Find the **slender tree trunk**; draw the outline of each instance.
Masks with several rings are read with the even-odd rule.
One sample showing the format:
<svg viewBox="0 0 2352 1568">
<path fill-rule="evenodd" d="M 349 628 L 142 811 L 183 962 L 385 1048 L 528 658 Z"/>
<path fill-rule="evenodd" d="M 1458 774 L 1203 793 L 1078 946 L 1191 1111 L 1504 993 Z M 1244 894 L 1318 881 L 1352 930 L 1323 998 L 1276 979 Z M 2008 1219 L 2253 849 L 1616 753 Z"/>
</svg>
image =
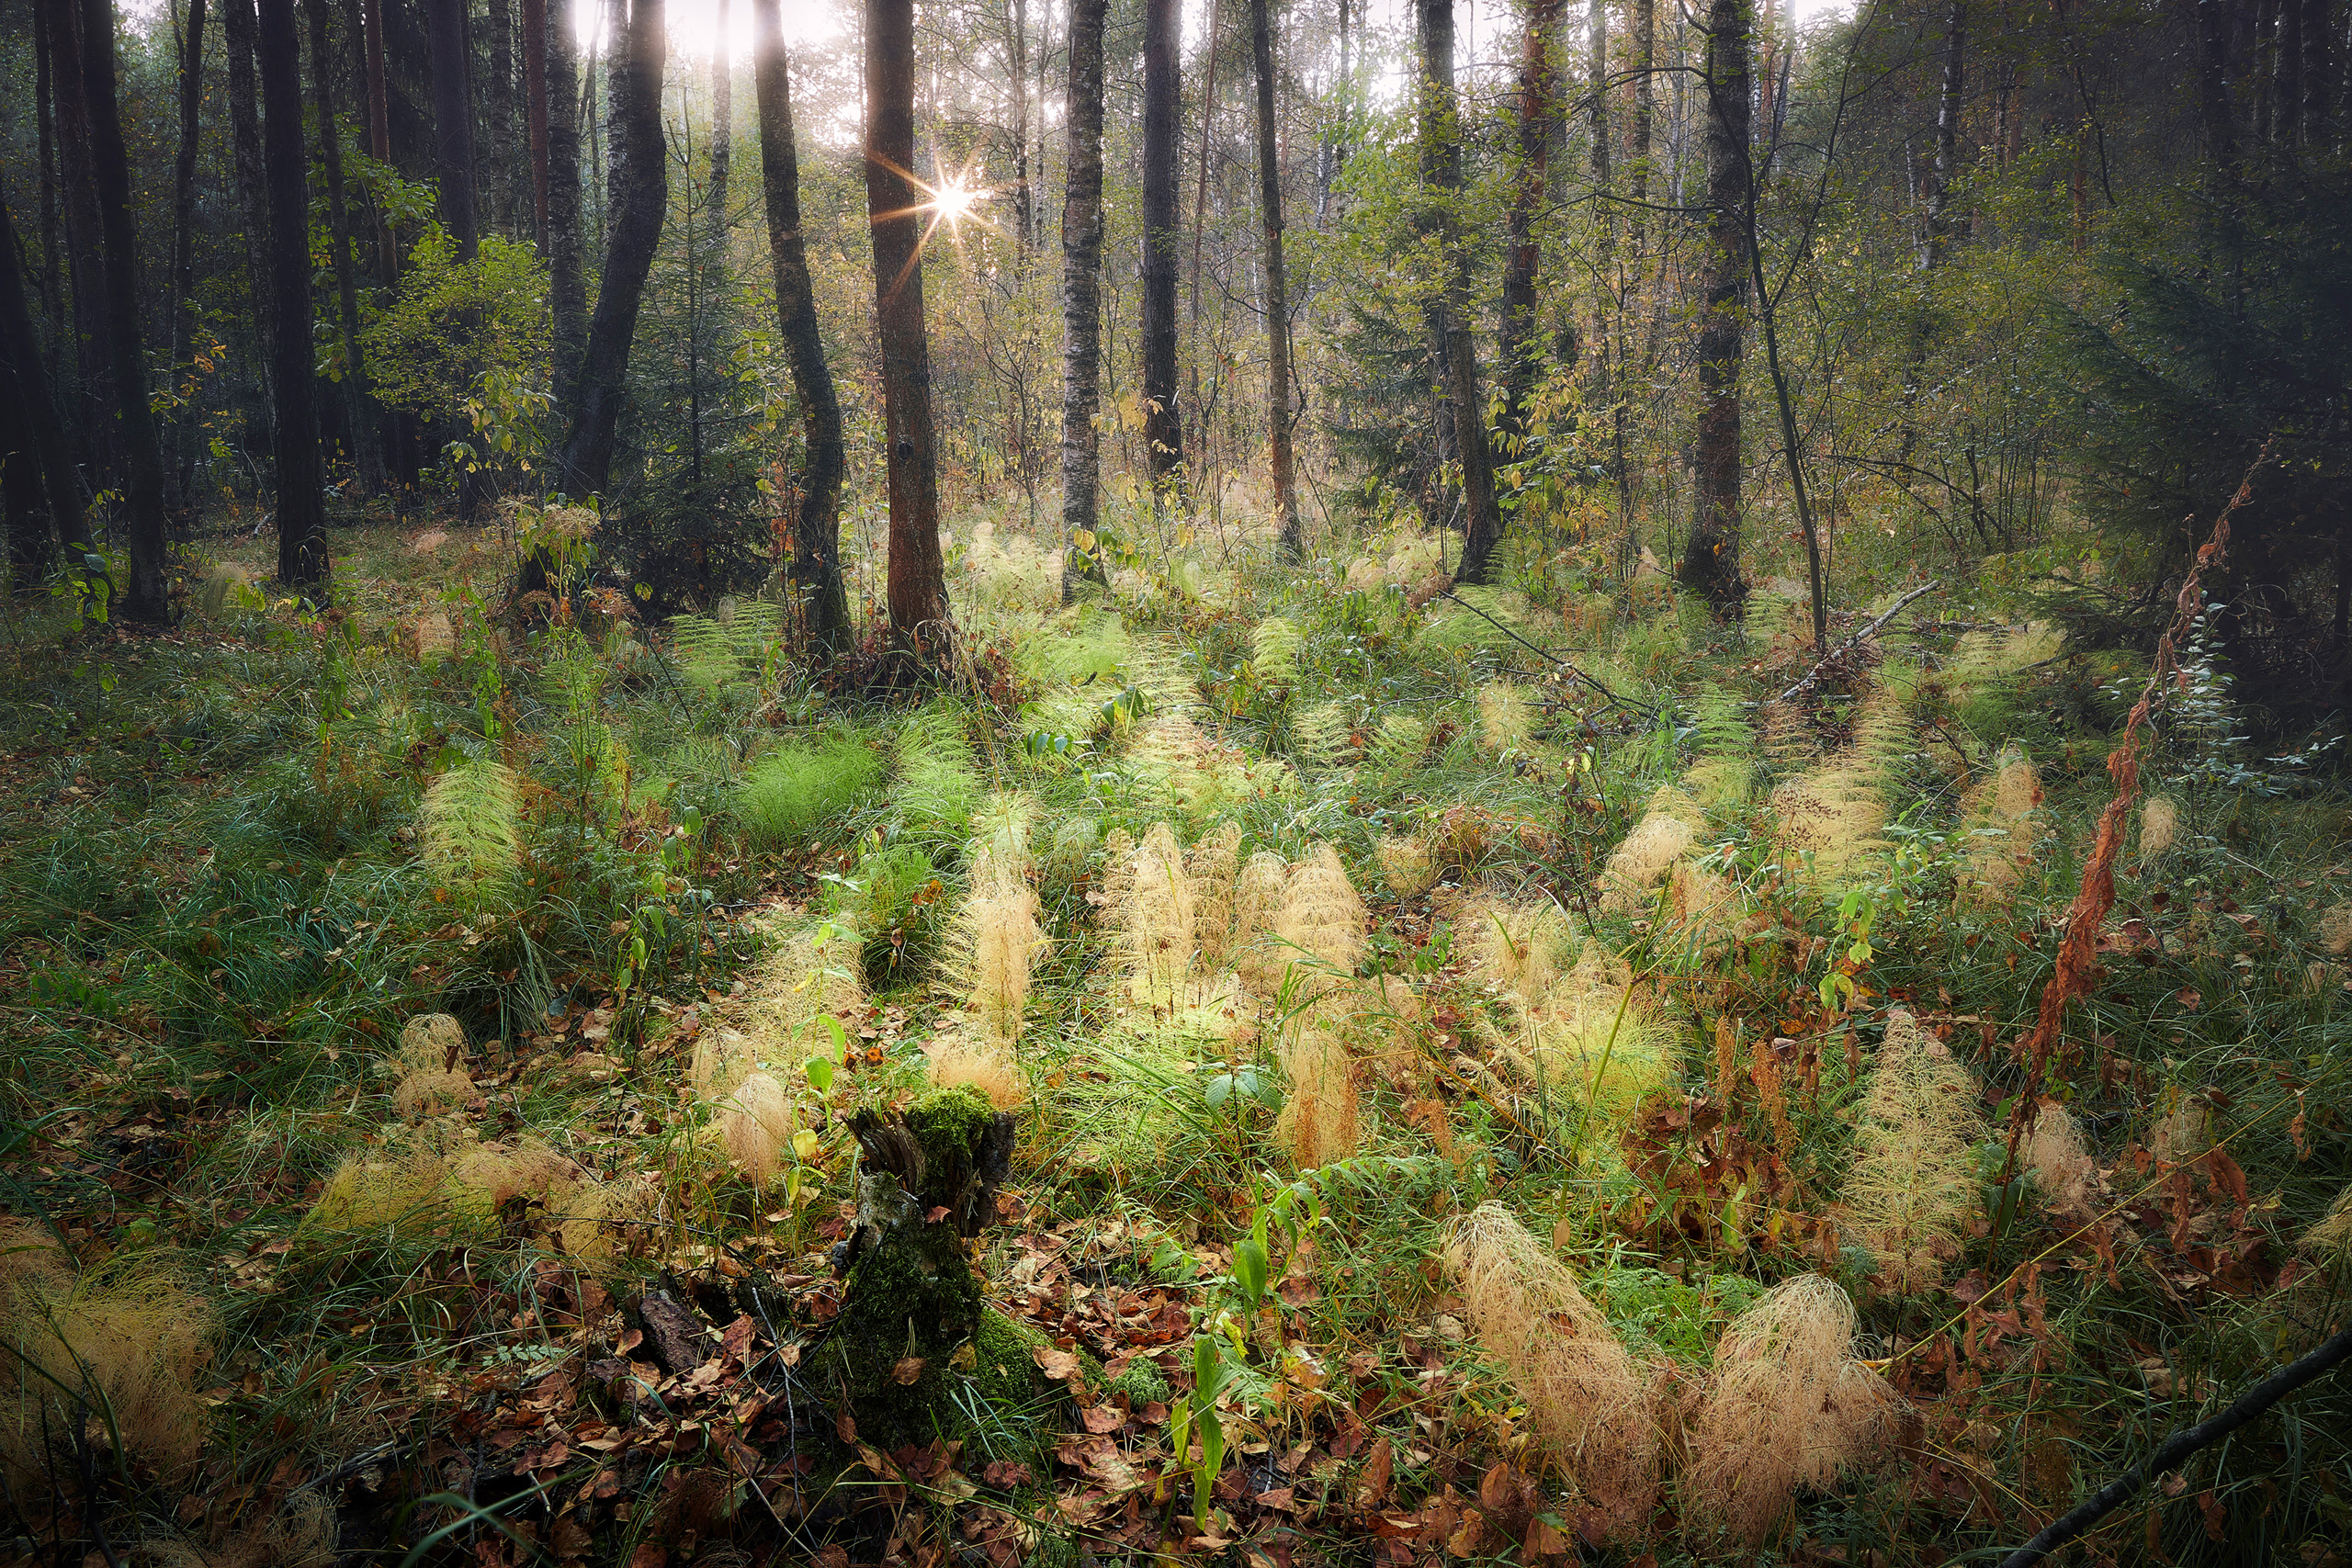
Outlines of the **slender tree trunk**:
<svg viewBox="0 0 2352 1568">
<path fill-rule="evenodd" d="M 2276 142 L 2282 146 L 2301 145 L 2302 128 L 2305 7 L 2301 0 L 2278 0 L 2274 121 Z"/>
<path fill-rule="evenodd" d="M 233 169 L 244 229 L 246 258 L 253 285 L 253 325 L 263 352 L 258 366 L 266 395 L 274 409 L 274 321 L 263 301 L 271 270 L 267 243 L 268 219 L 255 63 L 257 25 L 254 0 L 223 0 L 223 10 Z"/>
<path fill-rule="evenodd" d="M 113 467 L 119 457 L 119 436 L 114 424 L 119 399 L 112 379 L 114 364 L 107 309 L 107 262 L 94 151 L 95 128 L 86 93 L 85 55 L 78 0 L 64 0 L 51 17 L 50 37 L 62 166 L 66 265 L 72 294 L 72 333 L 76 350 L 68 362 L 74 380 L 79 418 L 68 432 L 79 457 L 92 468 L 91 490 L 105 488 L 97 470 Z"/>
<path fill-rule="evenodd" d="M 1318 229 L 1328 220 L 1330 197 L 1342 173 L 1347 153 L 1352 94 L 1351 18 L 1349 0 L 1337 0 L 1338 71 L 1334 94 L 1338 111 L 1328 118 L 1318 181 L 1316 219 Z"/>
<path fill-rule="evenodd" d="M 1464 491 L 1465 547 L 1454 578 L 1460 583 L 1484 583 L 1501 533 L 1501 523 L 1470 319 L 1469 257 L 1453 206 L 1461 186 L 1462 159 L 1453 77 L 1454 22 L 1452 0 L 1416 0 L 1423 78 L 1418 95 L 1420 175 L 1427 193 L 1420 228 L 1439 237 L 1443 275 L 1441 297 L 1432 313 L 1443 365 Z"/>
<path fill-rule="evenodd" d="M 729 229 L 729 197 L 732 151 L 732 70 L 728 43 L 729 0 L 718 0 L 717 39 L 712 64 L 713 120 L 707 216 L 709 253 L 713 268 L 722 268 Z"/>
<path fill-rule="evenodd" d="M 1627 321 L 1636 306 L 1637 292 L 1649 274 L 1646 237 L 1655 102 L 1656 0 L 1637 0 L 1632 9 L 1634 103 L 1628 146 L 1627 247 L 1630 276 L 1619 311 L 1620 422 L 1619 484 L 1622 532 L 1619 548 L 1619 579 L 1629 590 L 1639 564 L 1638 518 L 1633 465 L 1624 458 L 1622 443 L 1633 389 L 1646 385 L 1656 358 L 1655 332 L 1657 311 L 1644 309 L 1644 318 L 1654 326 L 1645 332 L 1638 365 L 1634 364 L 1633 332 Z"/>
<path fill-rule="evenodd" d="M 547 39 L 548 113 L 547 173 L 548 227 L 553 366 L 552 387 L 559 407 L 570 407 L 573 393 L 571 384 L 584 348 L 586 308 L 582 262 L 578 55 L 575 28 L 578 0 L 557 0 L 547 9 Z"/>
<path fill-rule="evenodd" d="M 1035 243 L 1027 85 L 1028 20 L 1027 0 L 1010 0 L 1005 14 L 1009 62 L 1014 175 L 1012 199 L 1017 255 L 1023 267 Z"/>
<path fill-rule="evenodd" d="M 885 408 L 889 518 L 887 598 L 894 637 L 921 659 L 945 655 L 952 635 L 939 535 L 937 480 L 921 250 L 925 216 L 915 182 L 913 111 L 914 52 L 912 0 L 867 0 L 865 10 L 866 135 L 864 166 L 874 251 Z"/>
<path fill-rule="evenodd" d="M 1188 286 L 1188 321 L 1192 329 L 1197 333 L 1200 311 L 1200 278 L 1208 197 L 1217 51 L 1221 19 L 1221 0 L 1210 0 L 1207 32 L 1204 48 L 1204 60 L 1199 156 L 1197 166 L 1195 209 Z M 1196 392 L 1198 365 L 1193 366 Z"/>
<path fill-rule="evenodd" d="M 1145 42 L 1142 218 L 1141 380 L 1149 468 L 1154 482 L 1155 504 L 1171 491 L 1182 496 L 1184 452 L 1178 407 L 1178 330 L 1176 302 L 1179 234 L 1176 202 L 1181 87 L 1180 0 L 1145 0 Z"/>
<path fill-rule="evenodd" d="M 345 197 L 341 139 L 334 112 L 328 65 L 330 59 L 327 0 L 305 0 L 311 46 L 314 96 L 329 201 L 330 230 L 345 364 L 342 386 L 350 434 L 362 489 L 378 492 L 383 488 L 383 471 L 372 412 L 369 382 L 361 348 L 352 229 Z"/>
<path fill-rule="evenodd" d="M 1541 250 L 1535 225 L 1548 198 L 1549 164 L 1555 91 L 1552 48 L 1564 0 L 1532 0 L 1528 6 L 1519 80 L 1516 175 L 1506 219 L 1508 241 L 1502 287 L 1501 360 L 1506 395 L 1503 426 L 1514 441 L 1523 441 L 1542 360 L 1538 292 Z"/>
<path fill-rule="evenodd" d="M 534 243 L 543 256 L 548 254 L 549 213 L 548 42 L 548 0 L 521 0 L 523 73 L 532 197 L 532 233 Z"/>
<path fill-rule="evenodd" d="M 2227 182 L 2234 175 L 2237 160 L 2234 112 L 2228 72 L 2230 16 L 2228 0 L 2196 0 L 2199 35 L 2199 106 L 2207 152 L 2216 172 Z"/>
<path fill-rule="evenodd" d="M 181 35 L 179 98 L 180 137 L 175 167 L 171 388 L 176 396 L 185 378 L 193 377 L 196 330 L 194 252 L 195 179 L 199 140 L 205 0 L 188 0 L 185 28 Z M 194 498 L 187 493 L 189 474 L 185 454 L 197 402 L 191 395 L 181 403 L 173 425 L 168 479 L 174 512 L 185 516 L 193 512 Z"/>
<path fill-rule="evenodd" d="M 475 260 L 479 243 L 478 160 L 475 143 L 466 0 L 426 0 L 426 18 L 430 48 L 440 213 L 462 263 Z M 227 0 L 232 7 L 241 0 Z"/>
<path fill-rule="evenodd" d="M 514 65 L 513 12 L 508 0 L 487 0 L 490 40 L 486 128 L 491 148 L 485 169 L 491 227 L 510 234 L 515 227 Z"/>
<path fill-rule="evenodd" d="M 50 35 L 50 7 L 42 3 L 33 6 L 36 68 L 36 108 L 40 225 L 42 262 L 41 298 L 50 323 L 53 346 L 63 340 L 58 224 L 58 177 L 55 114 L 56 92 L 53 73 L 54 47 Z"/>
<path fill-rule="evenodd" d="M 4 204 L 0 204 L 0 346 L 14 367 L 32 448 L 39 464 L 47 502 L 49 523 L 45 535 L 53 541 L 85 550 L 90 541 L 83 510 L 81 487 L 35 335 L 32 314 L 18 263 L 19 253 L 13 220 Z M 19 566 L 29 564 L 23 556 L 17 557 Z"/>
<path fill-rule="evenodd" d="M 779 321 L 803 418 L 805 448 L 790 579 L 802 600 L 811 642 L 820 650 L 832 653 L 848 640 L 848 612 L 838 549 L 838 512 L 845 463 L 842 412 L 824 352 L 805 245 L 799 204 L 797 138 L 790 96 L 789 67 L 776 0 L 754 0 L 757 36 L 754 69 L 763 195 Z"/>
<path fill-rule="evenodd" d="M 106 306 L 126 462 L 125 499 L 119 513 L 129 561 L 122 612 L 134 620 L 160 624 L 171 614 L 165 575 L 165 503 L 161 451 L 148 401 L 140 326 L 136 239 L 131 209 L 129 163 L 117 107 L 114 15 L 111 0 L 82 0 L 84 96 L 90 123 L 92 162 L 105 248 Z"/>
<path fill-rule="evenodd" d="M 1749 191 L 1749 109 L 1748 0 L 1711 0 L 1706 33 L 1705 90 L 1708 229 L 1704 259 L 1704 289 L 1697 347 L 1699 410 L 1693 482 L 1694 516 L 1678 575 L 1706 598 L 1719 619 L 1736 619 L 1743 613 L 1747 586 L 1741 571 L 1741 418 L 1739 389 L 1748 276 L 1745 206 Z"/>
<path fill-rule="evenodd" d="M 2301 128 L 2304 145 L 2316 149 L 2333 145 L 2336 139 L 2335 118 L 2336 64 L 2334 57 L 2338 29 L 2329 0 L 2299 0 L 2305 16 L 2302 30 L 2303 59 L 2301 80 Z"/>
<path fill-rule="evenodd" d="M 1063 277 L 1061 294 L 1064 331 L 1061 461 L 1064 540 L 1063 597 L 1071 599 L 1079 577 L 1104 581 L 1098 543 L 1099 434 L 1096 423 L 1101 378 L 1101 265 L 1103 233 L 1102 200 L 1103 35 L 1108 0 L 1071 0 L 1069 44 L 1069 72 L 1066 115 L 1069 162 L 1062 219 Z"/>
<path fill-rule="evenodd" d="M 330 585 L 312 351 L 307 157 L 303 142 L 299 32 L 293 0 L 260 0 L 258 46 L 265 113 L 265 158 L 270 217 L 271 294 L 277 348 L 276 383 L 278 579 L 322 604 Z"/>
<path fill-rule="evenodd" d="M 1250 0 L 1253 61 L 1256 83 L 1261 220 L 1263 225 L 1269 365 L 1269 423 L 1272 473 L 1283 551 L 1294 558 L 1304 557 L 1304 543 L 1296 498 L 1292 433 L 1290 328 L 1283 253 L 1283 229 L 1275 105 L 1274 57 L 1268 0 Z"/>
<path fill-rule="evenodd" d="M 1965 28 L 1964 0 L 1951 0 L 1947 8 L 1942 71 L 1934 148 L 1918 258 L 1918 297 L 1914 311 L 1900 396 L 1898 459 L 1907 464 L 1916 449 L 1917 439 L 1917 400 L 1929 347 L 1933 282 L 1946 257 L 1950 240 L 1949 205 L 1951 182 L 1956 173 L 1958 121 L 1962 109 Z"/>
<path fill-rule="evenodd" d="M 663 0 L 633 0 L 611 64 L 614 213 L 599 295 L 574 386 L 572 413 L 560 464 L 565 488 L 574 494 L 601 493 L 608 485 L 613 448 L 625 392 L 625 377 L 647 276 L 659 243 L 667 204 L 667 147 L 661 117 L 661 96 L 667 55 Z"/>
</svg>

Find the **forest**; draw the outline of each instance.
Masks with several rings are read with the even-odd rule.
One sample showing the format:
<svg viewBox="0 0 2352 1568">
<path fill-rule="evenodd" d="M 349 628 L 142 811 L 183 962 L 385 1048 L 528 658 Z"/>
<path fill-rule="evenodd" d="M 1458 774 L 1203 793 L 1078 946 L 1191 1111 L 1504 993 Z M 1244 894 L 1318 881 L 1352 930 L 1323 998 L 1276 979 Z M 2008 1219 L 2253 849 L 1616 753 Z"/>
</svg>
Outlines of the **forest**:
<svg viewBox="0 0 2352 1568">
<path fill-rule="evenodd" d="M 1446 1565 L 2352 1562 L 2352 6 L 2298 0 L 0 0 L 0 1568 L 1442 1568 Z"/>
</svg>

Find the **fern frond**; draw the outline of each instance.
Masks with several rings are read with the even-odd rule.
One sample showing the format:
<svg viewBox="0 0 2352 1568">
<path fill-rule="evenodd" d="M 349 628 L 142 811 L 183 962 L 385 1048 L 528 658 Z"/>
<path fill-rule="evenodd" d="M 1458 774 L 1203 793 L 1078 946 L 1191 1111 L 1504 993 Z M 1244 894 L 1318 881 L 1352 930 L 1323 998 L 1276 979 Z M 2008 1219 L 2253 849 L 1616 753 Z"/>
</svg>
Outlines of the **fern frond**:
<svg viewBox="0 0 2352 1568">
<path fill-rule="evenodd" d="M 513 770 L 493 760 L 474 758 L 456 763 L 428 784 L 419 807 L 419 839 L 423 855 L 439 887 L 452 895 L 484 897 L 497 891 L 516 868 L 521 852 L 517 778 Z"/>
</svg>

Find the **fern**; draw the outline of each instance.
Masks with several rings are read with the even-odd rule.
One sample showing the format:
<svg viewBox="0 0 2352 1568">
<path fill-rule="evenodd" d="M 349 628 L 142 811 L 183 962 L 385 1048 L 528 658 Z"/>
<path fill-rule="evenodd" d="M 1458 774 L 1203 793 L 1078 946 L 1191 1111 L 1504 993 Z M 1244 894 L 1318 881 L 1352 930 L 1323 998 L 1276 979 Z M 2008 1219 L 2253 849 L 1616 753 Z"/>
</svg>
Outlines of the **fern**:
<svg viewBox="0 0 2352 1568">
<path fill-rule="evenodd" d="M 1340 761 L 1348 748 L 1351 729 L 1346 707 L 1340 702 L 1326 702 L 1298 713 L 1292 725 L 1294 749 L 1299 759 L 1329 767 Z"/>
<path fill-rule="evenodd" d="M 1289 685 L 1297 682 L 1303 638 L 1295 624 L 1283 617 L 1273 615 L 1260 622 L 1251 632 L 1251 671 L 1260 681 L 1272 684 Z"/>
<path fill-rule="evenodd" d="M 453 765 L 428 786 L 420 806 L 419 836 L 422 852 L 438 887 L 453 895 L 488 897 L 512 875 L 519 861 L 521 843 L 518 821 L 518 780 L 511 768 L 489 759 L 469 759 Z"/>
<path fill-rule="evenodd" d="M 902 728 L 895 744 L 898 776 L 892 797 L 909 826 L 918 830 L 960 830 L 967 824 L 983 794 L 973 750 L 954 711 L 937 703 L 914 715 Z"/>
<path fill-rule="evenodd" d="M 731 807 L 747 840 L 756 847 L 799 843 L 825 835 L 874 790 L 881 773 L 881 761 L 867 745 L 848 737 L 810 742 L 787 742 L 763 757 L 737 786 Z"/>
</svg>

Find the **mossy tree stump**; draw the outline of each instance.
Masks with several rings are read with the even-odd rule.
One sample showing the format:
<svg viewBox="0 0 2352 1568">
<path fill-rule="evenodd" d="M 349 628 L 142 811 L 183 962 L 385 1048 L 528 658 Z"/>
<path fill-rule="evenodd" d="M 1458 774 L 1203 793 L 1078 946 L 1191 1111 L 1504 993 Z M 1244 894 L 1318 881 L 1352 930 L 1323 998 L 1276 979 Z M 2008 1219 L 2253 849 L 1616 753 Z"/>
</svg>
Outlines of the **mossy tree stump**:
<svg viewBox="0 0 2352 1568">
<path fill-rule="evenodd" d="M 1015 1123 L 970 1088 L 958 1087 L 925 1092 L 896 1117 L 860 1112 L 850 1124 L 863 1154 L 853 1232 L 836 1263 L 847 1279 L 842 1312 L 830 1331 L 818 1363 L 825 1382 L 838 1388 L 863 1440 L 888 1449 L 926 1440 L 958 1425 L 948 1402 L 949 1368 L 980 1326 L 984 1308 L 979 1280 L 970 1265 L 967 1243 L 994 1216 L 997 1189 L 1009 1174 Z"/>
</svg>

